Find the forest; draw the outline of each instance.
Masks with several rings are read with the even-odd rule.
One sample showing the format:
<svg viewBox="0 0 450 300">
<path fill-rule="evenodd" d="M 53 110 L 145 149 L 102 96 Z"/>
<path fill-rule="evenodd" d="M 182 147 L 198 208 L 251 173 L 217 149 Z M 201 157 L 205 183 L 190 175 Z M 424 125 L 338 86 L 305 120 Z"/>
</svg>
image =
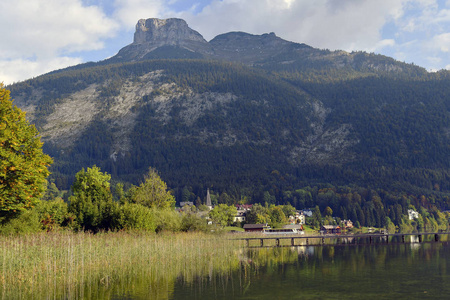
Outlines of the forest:
<svg viewBox="0 0 450 300">
<path fill-rule="evenodd" d="M 362 226 L 385 227 L 387 218 L 398 227 L 405 222 L 406 212 L 410 206 L 421 212 L 424 225 L 443 218 L 439 213 L 450 209 L 449 141 L 450 137 L 450 77 L 448 72 L 426 73 L 413 66 L 402 73 L 375 72 L 364 68 L 337 69 L 318 62 L 313 65 L 299 63 L 290 65 L 268 64 L 252 67 L 231 63 L 200 60 L 156 60 L 115 64 L 103 62 L 87 64 L 59 71 L 9 86 L 12 96 L 38 102 L 33 122 L 40 131 L 56 107 L 73 93 L 96 83 L 99 96 L 97 100 L 107 108 L 120 94 L 126 80 L 139 82 L 141 75 L 162 70 L 162 75 L 154 85 L 175 84 L 183 96 L 173 96 L 174 105 L 166 122 L 158 121 L 157 97 L 168 92 L 158 88 L 143 97 L 134 109 L 138 114 L 134 128 L 129 137 L 132 147 L 115 161 L 111 159 L 111 147 L 114 142 L 114 132 L 100 113 L 71 148 L 61 148 L 56 141 L 45 141 L 43 149 L 54 159 L 49 180 L 58 190 L 68 191 L 63 198 L 67 201 L 73 193 L 70 189 L 80 169 L 96 165 L 111 176 L 113 198 L 115 185 L 120 182 L 126 189 L 141 183 L 150 166 L 157 169 L 178 203 L 203 199 L 209 187 L 217 204 L 256 203 L 271 205 L 291 205 L 297 209 L 330 207 L 336 217 L 357 221 Z M 315 133 L 310 124 L 321 120 L 312 110 L 313 103 L 321 103 L 324 112 L 323 133 L 345 124 L 352 129 L 347 138 L 354 143 L 341 151 L 326 151 L 327 145 L 321 145 L 330 158 L 318 162 L 302 158 L 292 161 L 290 155 L 295 147 L 300 148 Z M 197 93 L 231 93 L 237 100 L 208 109 L 188 127 L 182 119 L 183 104 L 190 94 L 186 91 Z M 235 142 L 225 143 L 231 132 L 234 136 Z M 37 100 L 32 92 L 37 90 L 42 94 Z"/>
</svg>

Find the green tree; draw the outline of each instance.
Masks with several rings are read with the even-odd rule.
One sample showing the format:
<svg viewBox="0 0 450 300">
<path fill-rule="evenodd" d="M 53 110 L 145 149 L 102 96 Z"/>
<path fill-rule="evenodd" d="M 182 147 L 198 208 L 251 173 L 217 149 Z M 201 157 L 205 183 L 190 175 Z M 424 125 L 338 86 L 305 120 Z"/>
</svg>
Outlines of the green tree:
<svg viewBox="0 0 450 300">
<path fill-rule="evenodd" d="M 333 211 L 329 206 L 327 206 L 324 211 L 324 215 L 327 216 L 332 217 Z"/>
<path fill-rule="evenodd" d="M 43 200 L 33 209 L 38 213 L 40 222 L 43 229 L 47 231 L 51 231 L 56 229 L 62 226 L 70 226 L 73 220 L 73 216 L 68 213 L 68 205 L 60 198 L 55 198 L 51 200 Z"/>
<path fill-rule="evenodd" d="M 42 144 L 35 126 L 29 124 L 25 117 L 25 112 L 16 107 L 10 99 L 10 95 L 9 91 L 3 88 L 3 84 L 0 83 L 0 217 L 12 217 L 36 205 L 45 191 L 47 183 L 46 179 L 49 174 L 48 167 L 52 162 L 52 159 L 42 151 Z"/>
<path fill-rule="evenodd" d="M 175 199 L 173 195 L 167 189 L 167 185 L 160 177 L 155 169 L 150 168 L 148 173 L 145 177 L 145 181 L 138 187 L 134 190 L 131 196 L 131 201 L 151 208 L 169 208 L 174 207 L 175 203 Z"/>
<path fill-rule="evenodd" d="M 72 187 L 73 196 L 69 197 L 70 204 L 69 211 L 74 214 L 80 229 L 91 230 L 95 232 L 99 230 L 109 230 L 118 228 L 120 219 L 119 214 L 118 204 L 113 202 L 110 187 L 110 175 L 106 173 L 102 173 L 99 168 L 94 165 L 92 168 L 83 169 L 76 174 L 76 179 Z"/>
<path fill-rule="evenodd" d="M 269 215 L 268 208 L 265 207 L 257 203 L 251 206 L 253 207 L 247 212 L 246 217 L 246 223 L 251 224 L 263 224 L 268 223 L 270 219 Z"/>
<path fill-rule="evenodd" d="M 209 213 L 209 215 L 212 220 L 214 224 L 219 224 L 217 225 L 224 226 L 231 225 L 237 213 L 237 210 L 235 206 L 229 206 L 225 204 L 220 204 L 216 206 Z"/>
<path fill-rule="evenodd" d="M 295 216 L 296 212 L 296 209 L 290 204 L 286 205 L 282 205 L 280 206 L 283 212 L 287 219 L 290 216 Z"/>
<path fill-rule="evenodd" d="M 156 223 L 155 218 L 151 209 L 147 207 L 143 206 L 139 204 L 129 203 L 125 203 L 120 206 L 121 215 L 120 220 L 120 227 L 124 229 L 131 230 L 145 230 L 154 232 L 156 229 Z"/>
<path fill-rule="evenodd" d="M 323 222 L 322 220 L 322 216 L 320 212 L 319 206 L 315 206 L 312 217 L 313 217 L 313 226 L 317 228 L 321 227 Z"/>
<path fill-rule="evenodd" d="M 54 182 L 50 182 L 52 183 L 49 183 L 46 191 L 41 199 L 42 200 L 47 200 L 47 201 L 56 199 L 59 196 L 60 192 L 56 186 Z"/>
<path fill-rule="evenodd" d="M 273 227 L 278 227 L 286 223 L 286 217 L 282 209 L 278 206 L 272 205 L 269 211 L 270 219 L 270 226 Z"/>
</svg>

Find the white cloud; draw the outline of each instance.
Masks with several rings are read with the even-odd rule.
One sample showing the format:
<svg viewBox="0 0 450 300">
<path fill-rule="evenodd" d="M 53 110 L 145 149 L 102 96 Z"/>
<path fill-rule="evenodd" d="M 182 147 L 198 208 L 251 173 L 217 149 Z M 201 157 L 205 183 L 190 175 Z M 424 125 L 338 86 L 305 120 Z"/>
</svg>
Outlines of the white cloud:
<svg viewBox="0 0 450 300">
<path fill-rule="evenodd" d="M 446 53 L 450 52 L 450 33 L 442 33 L 444 34 L 440 34 L 433 37 L 428 45 L 429 47 L 430 48 L 436 51 L 438 51 Z"/>
<path fill-rule="evenodd" d="M 0 5 L 0 35 L 2 39 L 2 46 L 0 50 L 0 62 L 2 66 L 3 79 L 9 77 L 16 78 L 17 75 L 6 75 L 10 74 L 23 74 L 28 69 L 27 76 L 34 76 L 42 73 L 42 67 L 48 64 L 60 67 L 65 63 L 69 64 L 80 60 L 68 57 L 75 52 L 99 49 L 103 47 L 103 40 L 113 36 L 118 27 L 114 21 L 106 16 L 98 6 L 84 6 L 80 0 L 1 0 Z"/>
<path fill-rule="evenodd" d="M 383 39 L 376 43 L 375 48 L 374 46 L 374 51 L 379 51 L 383 49 L 384 48 L 389 47 L 393 47 L 397 44 L 396 43 L 394 39 Z"/>
<path fill-rule="evenodd" d="M 238 30 L 256 34 L 260 34 L 273 31 L 279 36 L 285 39 L 297 42 L 303 42 L 316 47 L 323 48 L 351 50 L 371 50 L 381 40 L 380 31 L 387 21 L 401 16 L 404 1 L 378 0 L 380 1 L 364 0 L 357 1 L 349 0 L 332 1 L 322 0 L 297 0 L 281 1 L 259 0 L 215 0 L 200 13 L 196 15 L 184 14 L 179 15 L 186 19 L 190 25 L 204 35 L 207 40 L 221 33 Z"/>
<path fill-rule="evenodd" d="M 9 84 L 23 80 L 26 78 L 31 78 L 41 74 L 63 68 L 68 66 L 77 64 L 82 63 L 82 58 L 60 57 L 54 57 L 56 58 L 45 59 L 33 61 L 24 59 L 18 59 L 6 61 L 0 61 L 0 82 L 7 84 Z"/>
<path fill-rule="evenodd" d="M 167 12 L 167 6 L 166 6 L 169 2 L 161 0 L 115 0 L 114 5 L 115 7 L 114 18 L 124 25 L 127 30 L 133 29 L 139 19 L 157 18 L 161 18 L 171 13 Z"/>
</svg>

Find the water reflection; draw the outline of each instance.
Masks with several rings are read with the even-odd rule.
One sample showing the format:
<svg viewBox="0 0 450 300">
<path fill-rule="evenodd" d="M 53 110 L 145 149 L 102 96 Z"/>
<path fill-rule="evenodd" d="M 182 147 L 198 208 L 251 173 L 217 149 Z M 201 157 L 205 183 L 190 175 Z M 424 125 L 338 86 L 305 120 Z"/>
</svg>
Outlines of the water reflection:
<svg viewBox="0 0 450 300">
<path fill-rule="evenodd" d="M 162 278 L 155 274 L 142 273 L 136 272 L 134 277 L 122 278 L 108 288 L 87 288 L 81 298 L 94 299 L 285 299 L 298 299 L 358 299 L 362 298 L 373 299 L 421 299 L 425 297 L 436 299 L 447 299 L 450 295 L 450 256 L 450 242 L 426 242 L 418 243 L 418 238 L 410 238 L 405 242 L 363 245 L 343 244 L 336 246 L 307 246 L 241 249 L 237 251 L 227 266 L 219 269 L 211 262 L 209 270 L 200 274 L 184 272 L 173 278 Z"/>
<path fill-rule="evenodd" d="M 409 243 L 382 245 L 354 246 L 307 246 L 253 249 L 246 251 L 239 269 L 226 276 L 216 276 L 214 281 L 196 281 L 194 290 L 186 289 L 182 282 L 177 281 L 172 299 L 201 299 L 205 298 L 226 299 L 257 299 L 318 298 L 385 298 L 416 299 L 425 297 L 442 298 L 450 297 L 450 267 L 447 263 L 450 249 L 448 243 L 417 243 L 414 239 Z"/>
</svg>

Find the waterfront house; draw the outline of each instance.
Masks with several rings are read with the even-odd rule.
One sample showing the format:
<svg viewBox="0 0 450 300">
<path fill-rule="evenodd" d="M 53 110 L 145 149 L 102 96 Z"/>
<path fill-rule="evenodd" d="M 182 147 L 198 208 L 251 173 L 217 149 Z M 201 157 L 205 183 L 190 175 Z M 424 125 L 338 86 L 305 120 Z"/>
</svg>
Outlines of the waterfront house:
<svg viewBox="0 0 450 300">
<path fill-rule="evenodd" d="M 303 231 L 304 229 L 302 224 L 288 224 L 290 225 L 285 225 L 284 224 L 283 229 L 293 229 L 297 231 Z"/>
<path fill-rule="evenodd" d="M 346 229 L 349 229 L 354 227 L 352 221 L 350 220 L 343 220 L 342 223 L 343 223 L 343 227 Z"/>
<path fill-rule="evenodd" d="M 265 228 L 266 229 L 269 229 L 270 227 L 267 223 L 265 224 L 245 224 L 243 227 L 246 233 L 247 232 L 263 232 Z"/>
<path fill-rule="evenodd" d="M 321 233 L 328 234 L 334 234 L 341 233 L 341 227 L 336 225 L 323 225 L 321 228 Z"/>
</svg>

